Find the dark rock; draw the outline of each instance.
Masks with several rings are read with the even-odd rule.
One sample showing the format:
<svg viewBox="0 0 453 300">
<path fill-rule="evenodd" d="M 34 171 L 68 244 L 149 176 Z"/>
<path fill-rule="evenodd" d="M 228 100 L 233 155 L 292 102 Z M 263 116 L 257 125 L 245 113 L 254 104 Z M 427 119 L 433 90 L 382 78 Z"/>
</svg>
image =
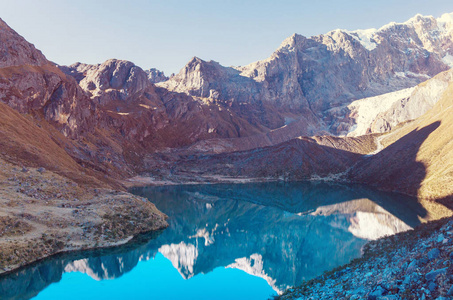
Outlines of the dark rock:
<svg viewBox="0 0 453 300">
<path fill-rule="evenodd" d="M 453 284 L 448 291 L 447 295 L 449 296 L 453 296 Z"/>
<path fill-rule="evenodd" d="M 444 239 L 444 235 L 443 234 L 439 234 L 437 238 L 437 242 L 439 243 L 443 241 Z"/>
<path fill-rule="evenodd" d="M 377 297 L 377 300 L 397 300 L 402 299 L 398 296 L 400 295 L 385 295 L 387 296 L 383 296 Z"/>
<path fill-rule="evenodd" d="M 418 260 L 416 259 L 414 259 L 409 265 L 406 270 L 406 274 L 410 274 L 414 272 L 415 271 L 418 264 Z"/>
<path fill-rule="evenodd" d="M 428 253 L 428 258 L 431 260 L 435 259 L 439 257 L 440 253 L 439 249 L 435 248 L 431 250 Z"/>
<path fill-rule="evenodd" d="M 379 298 L 377 297 L 384 296 L 387 292 L 387 290 L 381 286 L 377 286 L 368 296 L 368 300 L 376 300 Z"/>
<path fill-rule="evenodd" d="M 441 268 L 443 269 L 434 270 L 430 272 L 425 275 L 425 279 L 428 281 L 430 281 L 434 280 L 437 276 L 442 274 L 446 274 L 448 268 Z"/>
<path fill-rule="evenodd" d="M 419 266 L 423 266 L 427 264 L 429 261 L 427 257 L 424 257 L 420 259 L 418 264 Z"/>
<path fill-rule="evenodd" d="M 42 173 L 46 171 L 46 169 L 45 168 L 41 167 L 36 170 L 40 173 Z"/>
</svg>

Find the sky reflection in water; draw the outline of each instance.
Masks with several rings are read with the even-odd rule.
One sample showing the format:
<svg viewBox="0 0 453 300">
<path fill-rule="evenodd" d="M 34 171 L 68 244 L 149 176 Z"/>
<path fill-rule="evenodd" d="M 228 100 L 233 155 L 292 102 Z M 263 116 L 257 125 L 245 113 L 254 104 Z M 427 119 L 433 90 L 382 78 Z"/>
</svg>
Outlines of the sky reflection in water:
<svg viewBox="0 0 453 300">
<path fill-rule="evenodd" d="M 72 254 L 44 261 L 0 279 L 0 294 L 2 299 L 28 299 L 40 293 L 35 299 L 233 299 L 266 299 L 290 286 L 295 285 L 345 263 L 360 255 L 360 250 L 367 240 L 409 229 L 419 224 L 419 219 L 426 217 L 427 212 L 415 199 L 399 195 L 375 191 L 361 186 L 348 186 L 298 182 L 294 183 L 270 183 L 205 185 L 153 187 L 134 189 L 134 193 L 151 199 L 157 207 L 169 216 L 170 227 L 151 240 L 111 252 L 97 252 Z"/>
</svg>

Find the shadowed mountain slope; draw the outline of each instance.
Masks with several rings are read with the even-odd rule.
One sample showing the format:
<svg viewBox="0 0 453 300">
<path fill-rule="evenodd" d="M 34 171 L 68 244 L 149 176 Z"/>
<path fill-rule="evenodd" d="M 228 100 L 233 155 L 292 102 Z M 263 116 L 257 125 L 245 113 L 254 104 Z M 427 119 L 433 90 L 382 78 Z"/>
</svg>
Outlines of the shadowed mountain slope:
<svg viewBox="0 0 453 300">
<path fill-rule="evenodd" d="M 421 117 L 384 137 L 381 142 L 386 148 L 374 156 L 365 159 L 351 170 L 349 177 L 353 180 L 368 183 L 383 188 L 401 191 L 413 195 L 425 198 L 436 199 L 450 197 L 453 193 L 453 147 L 453 83 L 450 84 L 442 97 L 431 110 Z"/>
</svg>

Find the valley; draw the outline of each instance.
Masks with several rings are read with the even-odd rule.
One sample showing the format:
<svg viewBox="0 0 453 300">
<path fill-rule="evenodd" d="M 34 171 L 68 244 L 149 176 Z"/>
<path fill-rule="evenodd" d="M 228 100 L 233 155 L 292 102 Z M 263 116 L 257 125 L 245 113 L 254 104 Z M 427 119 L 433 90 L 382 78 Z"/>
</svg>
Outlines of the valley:
<svg viewBox="0 0 453 300">
<path fill-rule="evenodd" d="M 66 66 L 49 61 L 42 53 L 0 19 L 0 250 L 0 299 L 7 293 L 10 278 L 40 282 L 37 289 L 25 290 L 13 287 L 22 298 L 9 295 L 7 299 L 29 299 L 70 271 L 102 272 L 78 265 L 91 260 L 86 251 L 96 251 L 96 258 L 122 244 L 121 252 L 108 259 L 120 261 L 124 252 L 133 262 L 118 275 L 132 271 L 139 261 L 165 257 L 184 279 L 213 272 L 219 268 L 231 268 L 265 280 L 269 297 L 283 294 L 283 300 L 301 296 L 301 289 L 285 290 L 301 284 L 320 284 L 320 275 L 360 257 L 362 249 L 394 241 L 387 236 L 414 229 L 419 232 L 432 227 L 424 248 L 408 235 L 400 234 L 414 258 L 442 244 L 442 258 L 451 248 L 450 232 L 453 203 L 453 12 L 439 17 L 417 15 L 403 23 L 392 22 L 377 29 L 349 31 L 339 29 L 313 36 L 291 35 L 266 59 L 243 66 L 226 67 L 217 62 L 194 57 L 176 74 L 169 76 L 154 68 L 146 70 L 127 60 L 111 59 L 95 64 L 76 63 Z M 51 269 L 58 265 L 58 271 L 48 280 L 34 279 L 40 266 Z M 445 297 L 451 284 L 448 280 L 430 293 Z M 443 262 L 436 260 L 420 269 L 429 274 L 428 266 L 439 267 Z M 441 231 L 446 240 L 434 242 L 437 231 Z M 322 256 L 318 255 L 323 245 L 332 251 Z M 291 275 L 278 268 L 279 264 L 292 271 Z M 367 290 L 359 295 L 367 298 L 373 291 Z M 45 260 L 57 254 L 65 259 Z M 229 221 L 236 230 L 229 232 Z M 394 290 L 385 287 L 386 295 Z"/>
</svg>

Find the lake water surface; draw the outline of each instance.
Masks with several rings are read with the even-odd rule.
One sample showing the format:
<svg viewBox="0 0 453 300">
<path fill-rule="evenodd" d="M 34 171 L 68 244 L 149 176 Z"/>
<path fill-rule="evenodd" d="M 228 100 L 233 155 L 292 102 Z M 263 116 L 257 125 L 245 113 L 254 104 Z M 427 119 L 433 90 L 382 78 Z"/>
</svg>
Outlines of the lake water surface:
<svg viewBox="0 0 453 300">
<path fill-rule="evenodd" d="M 427 212 L 415 199 L 400 195 L 376 191 L 362 186 L 351 186 L 301 182 L 287 183 L 267 183 L 194 185 L 135 188 L 133 193 L 150 199 L 162 211 L 168 215 L 170 227 L 164 231 L 143 237 L 134 243 L 114 249 L 66 254 L 46 260 L 0 278 L 0 299 L 142 299 L 267 299 L 291 286 L 297 285 L 360 256 L 362 247 L 367 241 L 409 229 L 419 224 L 421 219 L 427 217 Z"/>
</svg>

